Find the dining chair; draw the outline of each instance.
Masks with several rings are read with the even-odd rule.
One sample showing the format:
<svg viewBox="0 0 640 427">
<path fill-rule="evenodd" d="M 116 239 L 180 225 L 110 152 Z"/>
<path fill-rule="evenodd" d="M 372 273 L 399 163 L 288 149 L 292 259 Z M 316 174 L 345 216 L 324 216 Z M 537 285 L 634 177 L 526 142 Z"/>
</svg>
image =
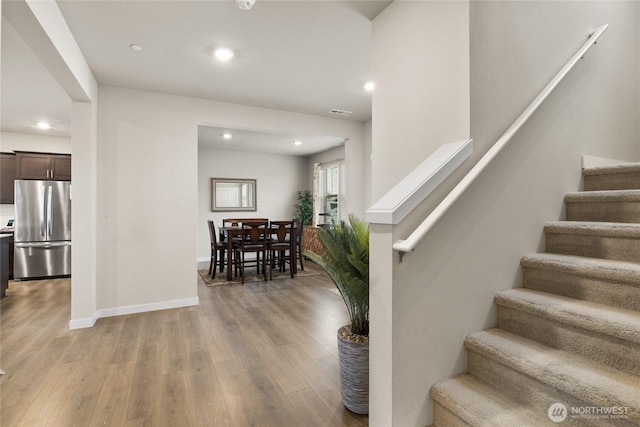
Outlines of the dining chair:
<svg viewBox="0 0 640 427">
<path fill-rule="evenodd" d="M 304 271 L 303 258 L 303 248 L 302 244 L 303 240 L 303 235 L 304 227 L 302 218 L 295 218 L 293 219 L 295 226 L 296 230 L 296 234 L 295 238 L 296 242 L 295 248 L 296 256 L 297 260 L 299 261 L 301 270 Z"/>
<path fill-rule="evenodd" d="M 216 229 L 213 220 L 207 220 L 209 230 L 211 246 L 211 254 L 209 270 L 209 275 L 215 279 L 216 269 L 218 265 L 221 273 L 224 271 L 225 260 L 225 256 L 227 247 L 226 244 L 219 243 L 217 239 Z M 219 253 L 219 259 L 217 258 Z"/>
<path fill-rule="evenodd" d="M 260 222 L 268 222 L 268 218 L 254 218 L 248 217 L 250 218 L 229 218 L 223 219 L 223 226 L 228 227 L 226 226 L 241 227 L 243 223 Z M 234 239 L 234 244 L 239 243 L 242 237 L 237 235 Z"/>
<path fill-rule="evenodd" d="M 260 267 L 262 267 L 262 273 L 265 281 L 267 280 L 266 269 L 268 234 L 268 221 L 253 221 L 242 223 L 242 237 L 239 244 L 235 250 L 236 254 L 236 265 L 240 270 L 240 274 L 242 278 L 242 283 L 244 283 L 245 277 L 245 267 L 254 263 L 256 264 L 257 274 L 260 274 Z M 247 259 L 246 256 L 249 253 L 255 253 L 255 259 Z"/>
<path fill-rule="evenodd" d="M 269 279 L 272 280 L 273 276 L 273 270 L 277 264 L 279 271 L 283 272 L 285 264 L 289 264 L 291 279 L 295 274 L 295 265 L 296 261 L 295 250 L 295 241 L 291 238 L 294 231 L 294 221 L 271 221 L 270 226 L 269 239 L 269 262 L 270 270 Z"/>
<path fill-rule="evenodd" d="M 223 222 L 223 227 L 241 227 L 243 219 L 239 218 L 226 218 L 222 220 Z M 240 244 L 242 237 L 241 235 L 234 235 L 232 243 L 235 251 L 236 247 Z M 237 276 L 238 267 L 236 266 L 235 270 Z M 225 239 L 226 241 L 226 236 Z"/>
</svg>

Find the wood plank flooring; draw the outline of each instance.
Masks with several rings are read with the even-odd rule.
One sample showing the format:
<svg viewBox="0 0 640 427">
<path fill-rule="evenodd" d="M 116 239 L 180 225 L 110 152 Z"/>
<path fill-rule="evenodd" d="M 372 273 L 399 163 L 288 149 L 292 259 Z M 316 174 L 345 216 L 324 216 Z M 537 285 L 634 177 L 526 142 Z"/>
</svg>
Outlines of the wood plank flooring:
<svg viewBox="0 0 640 427">
<path fill-rule="evenodd" d="M 337 329 L 348 321 L 346 308 L 325 274 L 268 282 L 207 288 L 194 271 L 194 280 L 198 281 L 199 306 L 172 310 L 100 319 L 93 328 L 69 331 L 70 307 L 70 279 L 11 282 L 6 297 L 0 303 L 0 367 L 7 372 L 0 380 L 0 426 L 22 426 L 172 426 L 367 426 L 369 418 L 353 414 L 344 408 L 340 399 L 336 335 Z"/>
</svg>

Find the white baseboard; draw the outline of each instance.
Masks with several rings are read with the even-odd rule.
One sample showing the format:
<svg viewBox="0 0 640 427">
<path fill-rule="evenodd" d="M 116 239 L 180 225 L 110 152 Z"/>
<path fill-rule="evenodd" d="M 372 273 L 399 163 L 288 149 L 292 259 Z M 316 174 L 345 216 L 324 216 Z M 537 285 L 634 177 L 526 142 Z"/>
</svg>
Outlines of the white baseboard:
<svg viewBox="0 0 640 427">
<path fill-rule="evenodd" d="M 210 262 L 210 257 L 202 257 L 197 259 L 197 262 Z"/>
<path fill-rule="evenodd" d="M 87 328 L 90 328 L 94 326 L 97 319 L 96 313 L 92 318 L 80 319 L 73 319 L 69 321 L 69 329 L 72 330 Z"/>
<path fill-rule="evenodd" d="M 97 317 L 100 318 L 110 317 L 122 315 L 133 314 L 170 309 L 192 306 L 199 305 L 199 301 L 198 296 L 194 298 L 189 298 L 180 300 L 166 301 L 156 303 L 146 304 L 134 305 L 98 310 Z"/>
<path fill-rule="evenodd" d="M 177 308 L 199 305 L 199 301 L 198 297 L 185 299 L 161 302 L 157 303 L 135 305 L 99 310 L 90 318 L 78 319 L 73 319 L 69 321 L 69 330 L 73 330 L 93 327 L 99 318 L 111 317 L 115 316 L 155 311 Z"/>
</svg>

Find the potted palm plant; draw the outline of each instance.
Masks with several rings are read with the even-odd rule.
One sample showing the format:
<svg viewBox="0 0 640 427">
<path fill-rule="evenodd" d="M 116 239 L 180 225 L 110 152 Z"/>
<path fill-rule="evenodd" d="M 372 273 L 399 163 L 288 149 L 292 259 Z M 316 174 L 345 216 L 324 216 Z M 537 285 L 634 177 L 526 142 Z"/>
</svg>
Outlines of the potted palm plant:
<svg viewBox="0 0 640 427">
<path fill-rule="evenodd" d="M 345 303 L 349 314 L 350 323 L 340 328 L 337 335 L 338 341 L 341 391 L 343 403 L 349 410 L 359 414 L 368 414 L 369 386 L 369 232 L 367 223 L 350 214 L 348 224 L 342 221 L 330 227 L 319 230 L 318 235 L 322 248 L 320 255 L 310 252 L 304 252 L 307 256 L 323 268 L 335 284 Z"/>
</svg>

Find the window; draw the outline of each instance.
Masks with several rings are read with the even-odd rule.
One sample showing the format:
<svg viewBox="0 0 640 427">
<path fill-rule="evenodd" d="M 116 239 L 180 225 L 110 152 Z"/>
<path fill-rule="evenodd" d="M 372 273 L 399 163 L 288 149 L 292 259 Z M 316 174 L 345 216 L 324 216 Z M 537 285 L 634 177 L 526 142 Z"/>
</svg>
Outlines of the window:
<svg viewBox="0 0 640 427">
<path fill-rule="evenodd" d="M 332 162 L 315 165 L 314 176 L 314 217 L 316 225 L 330 224 L 333 221 L 340 221 L 344 197 L 344 184 L 343 180 L 344 170 L 344 160 L 337 160 Z"/>
<path fill-rule="evenodd" d="M 324 178 L 325 176 L 325 206 L 324 213 L 329 214 L 334 222 L 338 220 L 340 187 L 340 167 L 336 163 L 325 169 Z"/>
</svg>

